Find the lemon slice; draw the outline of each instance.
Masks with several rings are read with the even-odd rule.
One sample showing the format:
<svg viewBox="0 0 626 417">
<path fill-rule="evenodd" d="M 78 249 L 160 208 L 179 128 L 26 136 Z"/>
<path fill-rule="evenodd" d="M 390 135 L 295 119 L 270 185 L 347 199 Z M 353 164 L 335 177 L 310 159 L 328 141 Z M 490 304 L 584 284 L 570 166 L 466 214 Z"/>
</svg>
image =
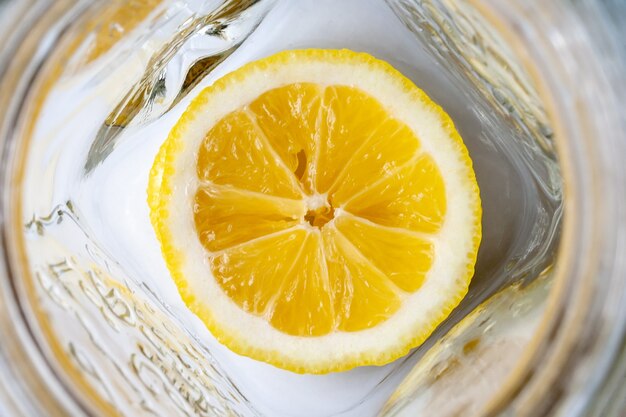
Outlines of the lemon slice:
<svg viewBox="0 0 626 417">
<path fill-rule="evenodd" d="M 283 52 L 246 65 L 215 82 L 196 97 L 170 133 L 157 155 L 150 175 L 148 198 L 152 221 L 168 268 L 185 302 L 221 343 L 238 353 L 296 372 L 325 373 L 366 365 L 383 365 L 401 356 L 424 341 L 465 295 L 473 272 L 481 235 L 481 209 L 478 188 L 468 153 L 450 118 L 411 82 L 386 63 L 365 54 L 342 50 L 300 50 Z"/>
</svg>

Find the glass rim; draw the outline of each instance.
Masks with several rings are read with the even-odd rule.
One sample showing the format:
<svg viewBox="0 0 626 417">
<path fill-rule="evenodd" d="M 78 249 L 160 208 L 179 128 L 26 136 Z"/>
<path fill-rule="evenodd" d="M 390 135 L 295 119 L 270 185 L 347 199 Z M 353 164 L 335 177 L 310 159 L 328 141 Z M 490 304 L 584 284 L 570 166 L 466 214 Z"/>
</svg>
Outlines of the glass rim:
<svg viewBox="0 0 626 417">
<path fill-rule="evenodd" d="M 504 5 L 492 0 L 469 0 L 513 47 L 514 52 L 532 79 L 545 106 L 552 125 L 564 188 L 564 215 L 560 241 L 554 269 L 554 282 L 543 317 L 524 354 L 517 362 L 505 383 L 487 405 L 485 415 L 497 415 L 506 411 L 532 416 L 546 414 L 546 409 L 555 405 L 546 404 L 546 394 L 568 384 L 567 377 L 595 354 L 596 375 L 594 383 L 586 386 L 587 397 L 583 401 L 590 401 L 619 353 L 620 346 L 626 335 L 626 310 L 622 308 L 614 331 L 603 339 L 598 339 L 582 353 L 577 351 L 582 342 L 578 336 L 603 323 L 605 318 L 597 308 L 606 299 L 607 290 L 597 291 L 595 276 L 603 277 L 625 296 L 624 263 L 617 259 L 616 265 L 607 265 L 602 253 L 615 253 L 619 259 L 619 242 L 626 232 L 626 223 L 620 222 L 619 209 L 624 207 L 623 195 L 609 192 L 600 202 L 587 196 L 595 195 L 594 190 L 617 190 L 624 186 L 624 169 L 618 176 L 604 163 L 613 146 L 626 143 L 626 136 L 620 126 L 618 114 L 605 113 L 617 133 L 613 145 L 604 141 L 605 150 L 595 141 L 599 121 L 593 119 L 594 113 L 584 105 L 573 112 L 564 96 L 573 86 L 566 81 L 572 69 L 565 66 L 562 60 L 564 54 L 577 54 L 600 58 L 586 26 L 568 27 L 573 22 L 583 22 L 578 15 L 559 4 L 522 5 L 518 3 Z M 520 16 L 530 17 L 539 16 L 543 13 L 554 19 L 558 15 L 562 24 L 550 28 L 531 23 L 530 19 L 521 24 Z M 568 33 L 566 28 L 578 35 L 575 45 L 554 45 L 548 37 Z M 602 74 L 605 61 L 589 59 L 595 71 L 584 74 Z M 587 19 L 599 19 L 600 11 L 590 4 L 586 6 Z M 603 92 L 610 92 L 610 84 L 599 78 L 591 80 Z M 587 102 L 583 104 L 605 105 L 610 109 L 612 94 L 607 94 L 607 103 Z M 579 404 L 570 410 L 578 414 L 591 404 Z M 540 29 L 553 33 L 543 33 L 545 42 L 537 42 Z M 604 32 L 603 39 L 610 39 L 611 34 Z M 614 183 L 607 186 L 607 178 Z"/>
<path fill-rule="evenodd" d="M 598 54 L 586 33 L 582 33 L 576 45 L 581 51 L 572 51 L 568 45 L 534 44 L 538 25 L 520 24 L 520 16 L 529 16 L 531 8 L 516 3 L 503 5 L 496 0 L 469 0 L 470 4 L 513 46 L 513 51 L 533 80 L 545 105 L 555 132 L 555 141 L 565 187 L 565 207 L 561 240 L 555 267 L 555 284 L 551 292 L 546 312 L 524 356 L 519 358 L 507 381 L 487 404 L 486 415 L 494 415 L 513 409 L 527 416 L 542 409 L 541 399 L 548 387 L 567 385 L 561 379 L 575 371 L 565 367 L 584 360 L 594 360 L 597 365 L 604 353 L 603 374 L 607 374 L 626 334 L 626 310 L 615 305 L 621 299 L 607 299 L 612 289 L 625 297 L 624 260 L 604 258 L 605 253 L 618 255 L 624 247 L 626 224 L 619 216 L 624 213 L 624 196 L 610 191 L 601 202 L 587 197 L 602 189 L 617 190 L 624 186 L 624 167 L 615 166 L 617 157 L 609 167 L 606 163 L 613 151 L 626 143 L 626 135 L 620 127 L 617 111 L 605 116 L 618 134 L 601 142 L 596 142 L 600 120 L 594 120 L 588 102 L 572 114 L 563 94 L 570 87 L 565 81 L 570 70 L 558 59 L 564 54 Z M 3 342 L 0 352 L 1 387 L 11 393 L 21 393 L 30 401 L 35 393 L 41 406 L 52 412 L 93 414 L 93 403 L 103 407 L 107 403 L 94 391 L 88 396 L 90 404 L 63 381 L 68 376 L 60 375 L 51 361 L 63 362 L 61 350 L 50 359 L 42 347 L 37 331 L 42 331 L 41 318 L 36 318 L 40 329 L 32 329 L 15 285 L 18 280 L 33 280 L 26 261 L 27 255 L 19 237 L 21 233 L 19 188 L 3 187 L 0 206 L 2 260 L 0 290 L 1 331 L 14 333 L 15 340 Z M 36 22 L 25 35 L 10 67 L 0 75 L 4 84 L 7 76 L 15 77 L 12 87 L 30 95 L 33 86 L 23 85 L 23 65 L 34 66 L 33 81 L 41 70 L 34 62 L 47 60 L 37 48 L 39 32 L 49 29 L 49 24 L 75 8 L 85 8 L 91 1 L 61 0 L 51 6 L 45 2 L 31 2 L 40 6 L 29 13 L 49 14 L 47 18 Z M 0 132 L 5 143 L 1 143 L 0 178 L 4 184 L 19 184 L 10 169 L 11 165 L 24 166 L 16 158 L 9 160 L 19 139 L 10 136 L 19 130 L 14 123 L 21 122 L 18 113 L 29 99 L 17 102 L 13 94 L 6 94 L 6 98 L 0 100 L 0 108 L 7 110 Z M 616 308 L 615 330 L 598 339 L 582 353 L 578 352 L 581 342 L 576 336 L 606 324 L 600 306 Z M 547 13 L 561 13 L 570 19 L 551 31 L 565 30 L 577 17 L 559 5 L 546 6 Z M 3 386 L 5 376 L 18 374 L 25 382 L 25 386 Z M 618 98 L 608 94 L 598 105 L 610 108 Z M 593 276 L 602 276 L 608 288 L 597 289 Z M 596 78 L 596 84 L 610 93 L 610 83 Z M 594 393 L 602 382 L 596 377 L 595 385 L 591 384 L 585 391 Z M 589 62 L 585 67 L 597 69 L 601 62 Z M 51 41 L 47 46 L 49 53 L 58 45 Z M 22 159 L 28 145 L 20 142 Z M 89 389 L 89 384 L 83 383 L 80 388 Z M 54 338 L 54 334 L 46 334 L 45 339 Z M 550 47 L 554 55 L 546 55 Z M 568 27 L 580 31 L 581 27 Z"/>
</svg>

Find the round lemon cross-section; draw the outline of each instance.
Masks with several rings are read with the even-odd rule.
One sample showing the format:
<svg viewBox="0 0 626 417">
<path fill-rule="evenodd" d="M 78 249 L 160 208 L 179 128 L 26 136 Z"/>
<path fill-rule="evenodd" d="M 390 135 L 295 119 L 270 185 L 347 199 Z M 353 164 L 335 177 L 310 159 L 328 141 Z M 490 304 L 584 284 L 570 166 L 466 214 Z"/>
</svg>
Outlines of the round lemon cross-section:
<svg viewBox="0 0 626 417">
<path fill-rule="evenodd" d="M 168 268 L 189 308 L 200 317 L 216 338 L 235 352 L 297 372 L 324 373 L 365 365 L 382 365 L 401 356 L 424 341 L 465 295 L 474 267 L 481 234 L 481 210 L 478 188 L 469 155 L 450 118 L 411 82 L 387 64 L 368 55 L 344 50 L 301 50 L 283 52 L 246 65 L 207 87 L 193 100 L 160 149 L 151 172 L 148 193 L 151 217 Z"/>
</svg>

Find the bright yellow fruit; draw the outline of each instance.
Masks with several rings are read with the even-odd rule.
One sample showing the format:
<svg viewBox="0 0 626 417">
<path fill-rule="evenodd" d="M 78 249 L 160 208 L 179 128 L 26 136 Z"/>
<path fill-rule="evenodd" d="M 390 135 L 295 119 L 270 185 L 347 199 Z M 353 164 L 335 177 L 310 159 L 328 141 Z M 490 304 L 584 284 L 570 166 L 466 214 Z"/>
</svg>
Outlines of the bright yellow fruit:
<svg viewBox="0 0 626 417">
<path fill-rule="evenodd" d="M 151 172 L 148 195 L 152 221 L 168 267 L 188 307 L 200 317 L 217 339 L 234 351 L 296 372 L 323 373 L 367 365 L 382 365 L 401 356 L 424 341 L 465 295 L 473 271 L 481 235 L 481 209 L 478 188 L 469 155 L 449 117 L 412 83 L 387 64 L 368 55 L 344 50 L 304 50 L 283 52 L 244 66 L 214 83 L 195 98 L 160 149 Z"/>
</svg>

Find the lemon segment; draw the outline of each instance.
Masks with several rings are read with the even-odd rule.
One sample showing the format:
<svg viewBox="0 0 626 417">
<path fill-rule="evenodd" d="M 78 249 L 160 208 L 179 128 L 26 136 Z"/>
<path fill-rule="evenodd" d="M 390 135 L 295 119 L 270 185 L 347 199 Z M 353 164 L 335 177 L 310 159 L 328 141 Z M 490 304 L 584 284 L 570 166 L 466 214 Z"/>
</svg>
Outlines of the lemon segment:
<svg viewBox="0 0 626 417">
<path fill-rule="evenodd" d="M 344 236 L 333 226 L 326 228 L 323 232 L 323 237 L 327 266 L 331 284 L 331 289 L 334 300 L 334 310 L 337 321 L 337 329 L 346 332 L 353 332 L 370 328 L 389 318 L 400 306 L 399 295 L 391 281 L 378 269 Z"/>
<path fill-rule="evenodd" d="M 375 267 L 379 270 L 403 291 L 411 293 L 419 289 L 425 279 L 434 259 L 434 246 L 428 239 L 405 230 L 401 230 L 385 227 L 355 216 L 347 215 L 336 218 L 335 224 L 340 233 L 344 235 L 365 258 L 371 260 Z"/>
<path fill-rule="evenodd" d="M 308 233 L 294 262 L 291 271 L 287 276 L 283 285 L 276 293 L 274 304 L 268 314 L 270 323 L 277 329 L 287 334 L 299 336 L 319 336 L 327 334 L 335 329 L 335 315 L 332 304 L 333 298 L 321 245 L 321 238 L 319 232 Z"/>
<path fill-rule="evenodd" d="M 322 106 L 322 89 L 319 85 L 311 83 L 296 83 L 273 89 L 263 94 L 248 106 L 257 124 L 288 169 L 309 193 L 314 190 L 313 177 L 315 170 L 314 160 L 315 156 L 315 145 L 319 140 L 318 129 L 325 112 Z"/>
<path fill-rule="evenodd" d="M 351 196 L 343 199 L 346 209 L 355 215 L 385 226 L 404 228 L 408 230 L 419 231 L 431 233 L 437 232 L 441 227 L 445 218 L 446 210 L 446 192 L 443 179 L 434 161 L 428 156 L 423 156 L 415 161 L 404 165 L 375 181 L 360 192 L 355 193 Z"/>
<path fill-rule="evenodd" d="M 298 224 L 306 209 L 302 201 L 271 196 L 230 187 L 207 183 L 202 185 L 197 189 L 194 200 L 194 218 L 196 231 L 201 242 L 207 250 L 214 252 L 275 232 L 293 227 Z"/>
<path fill-rule="evenodd" d="M 287 198 L 301 198 L 300 188 L 290 173 L 280 163 L 273 153 L 273 149 L 246 112 L 242 111 L 235 111 L 224 117 L 209 131 L 200 148 L 197 163 L 197 174 L 199 179 L 246 190 Z"/>
</svg>

